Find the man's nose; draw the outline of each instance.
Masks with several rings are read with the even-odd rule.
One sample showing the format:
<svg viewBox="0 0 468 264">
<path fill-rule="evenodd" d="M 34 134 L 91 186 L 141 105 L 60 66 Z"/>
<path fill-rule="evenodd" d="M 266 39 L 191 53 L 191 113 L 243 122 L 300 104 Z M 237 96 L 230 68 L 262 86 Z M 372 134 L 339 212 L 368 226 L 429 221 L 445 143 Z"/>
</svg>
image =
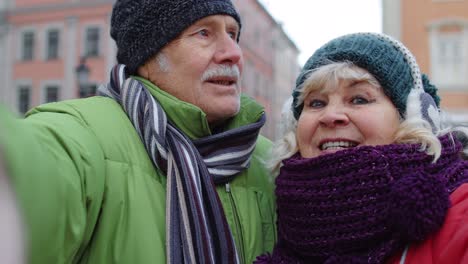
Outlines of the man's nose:
<svg viewBox="0 0 468 264">
<path fill-rule="evenodd" d="M 236 40 L 232 38 L 230 34 L 226 32 L 218 41 L 217 50 L 215 56 L 215 62 L 221 64 L 227 64 L 231 65 L 238 64 L 242 57 L 242 52 Z"/>
</svg>

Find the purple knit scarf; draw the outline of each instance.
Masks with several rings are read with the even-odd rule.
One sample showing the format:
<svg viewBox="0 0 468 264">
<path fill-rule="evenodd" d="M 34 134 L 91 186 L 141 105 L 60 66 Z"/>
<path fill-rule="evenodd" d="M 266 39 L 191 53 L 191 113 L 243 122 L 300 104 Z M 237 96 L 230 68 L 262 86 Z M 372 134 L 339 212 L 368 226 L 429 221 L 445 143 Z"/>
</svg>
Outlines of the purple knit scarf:
<svg viewBox="0 0 468 264">
<path fill-rule="evenodd" d="M 443 147 L 442 155 L 436 164 L 431 163 L 433 157 L 419 151 L 419 145 L 399 144 L 380 146 L 366 146 L 344 150 L 336 153 L 309 159 L 301 158 L 298 154 L 286 160 L 276 180 L 276 188 L 278 217 L 278 232 L 279 240 L 272 254 L 260 256 L 255 263 L 382 263 L 406 245 L 423 240 L 441 227 L 450 204 L 449 195 L 461 184 L 468 181 L 468 163 L 460 158 L 461 143 L 454 143 L 450 136 L 444 136 L 441 140 Z"/>
</svg>

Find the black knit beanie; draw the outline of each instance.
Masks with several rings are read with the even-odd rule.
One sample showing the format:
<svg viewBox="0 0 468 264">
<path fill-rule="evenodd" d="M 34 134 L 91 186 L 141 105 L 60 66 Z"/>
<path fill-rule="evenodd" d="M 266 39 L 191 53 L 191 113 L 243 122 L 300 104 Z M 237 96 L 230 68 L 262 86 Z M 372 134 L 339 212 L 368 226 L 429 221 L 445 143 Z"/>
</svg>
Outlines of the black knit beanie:
<svg viewBox="0 0 468 264">
<path fill-rule="evenodd" d="M 184 30 L 200 19 L 211 15 L 215 15 L 219 14 L 232 16 L 238 23 L 240 28 L 241 24 L 240 18 L 235 8 L 230 0 L 117 0 L 112 11 L 110 34 L 115 41 L 118 49 L 117 54 L 117 60 L 119 64 L 126 64 L 127 73 L 131 75 L 135 74 L 137 69 L 153 56 L 159 52 L 164 46 L 176 38 Z"/>
</svg>

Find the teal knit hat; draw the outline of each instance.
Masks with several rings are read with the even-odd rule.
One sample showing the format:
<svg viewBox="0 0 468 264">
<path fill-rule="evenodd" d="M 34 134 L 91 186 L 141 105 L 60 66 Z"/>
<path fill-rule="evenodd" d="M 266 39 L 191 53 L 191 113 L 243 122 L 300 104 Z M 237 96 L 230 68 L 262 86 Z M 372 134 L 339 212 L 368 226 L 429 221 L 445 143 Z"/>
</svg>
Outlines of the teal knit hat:
<svg viewBox="0 0 468 264">
<path fill-rule="evenodd" d="M 391 100 L 403 118 L 419 117 L 427 120 L 430 124 L 434 133 L 440 130 L 439 109 L 440 98 L 437 94 L 437 88 L 429 82 L 428 77 L 421 73 L 414 57 L 408 49 L 400 42 L 384 34 L 372 33 L 356 33 L 342 36 L 330 41 L 320 48 L 308 59 L 296 81 L 296 87 L 292 94 L 293 99 L 292 108 L 295 119 L 299 118 L 304 104 L 298 105 L 298 99 L 302 85 L 311 71 L 321 66 L 334 62 L 348 61 L 370 72 L 380 83 L 385 93 Z"/>
</svg>

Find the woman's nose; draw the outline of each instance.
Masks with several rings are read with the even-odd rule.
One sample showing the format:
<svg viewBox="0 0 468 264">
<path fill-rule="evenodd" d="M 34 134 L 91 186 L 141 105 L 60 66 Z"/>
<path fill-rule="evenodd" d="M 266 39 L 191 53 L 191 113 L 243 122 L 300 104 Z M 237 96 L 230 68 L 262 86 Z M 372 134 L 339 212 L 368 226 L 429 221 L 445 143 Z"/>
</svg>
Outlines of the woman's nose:
<svg viewBox="0 0 468 264">
<path fill-rule="evenodd" d="M 349 119 L 348 115 L 343 107 L 336 105 L 328 105 L 324 110 L 323 114 L 320 116 L 319 120 L 320 124 L 324 125 L 328 127 L 347 126 L 345 125 L 349 124 Z"/>
</svg>

